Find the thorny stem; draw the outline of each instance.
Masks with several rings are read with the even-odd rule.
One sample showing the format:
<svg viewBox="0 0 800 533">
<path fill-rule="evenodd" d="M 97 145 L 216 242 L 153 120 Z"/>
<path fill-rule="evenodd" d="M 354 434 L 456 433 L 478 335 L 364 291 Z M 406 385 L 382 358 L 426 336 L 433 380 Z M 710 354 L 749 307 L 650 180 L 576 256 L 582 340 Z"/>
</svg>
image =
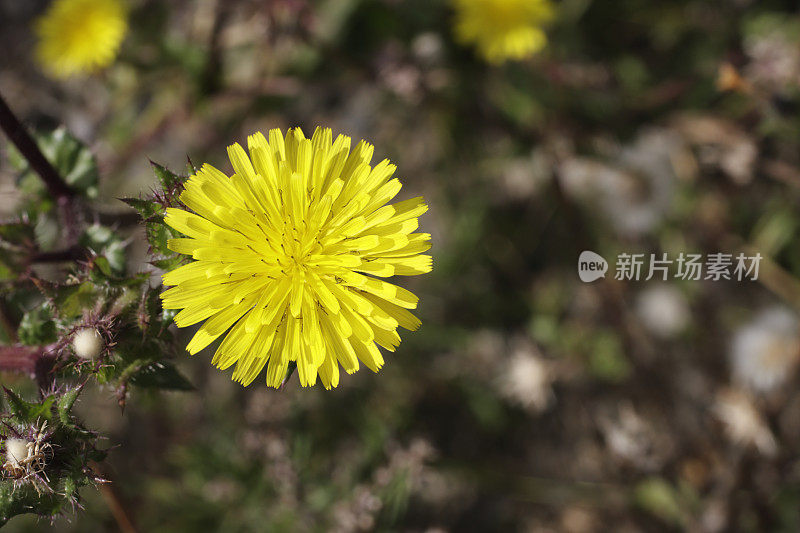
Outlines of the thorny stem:
<svg viewBox="0 0 800 533">
<path fill-rule="evenodd" d="M 74 243 L 78 236 L 76 211 L 74 201 L 76 193 L 64 180 L 43 153 L 0 94 L 0 127 L 31 167 L 40 177 L 51 195 L 55 199 L 65 231 L 68 243 Z M 49 346 L 32 346 L 13 345 L 0 347 L 0 371 L 11 371 L 24 373 L 36 379 L 40 391 L 46 390 L 52 385 L 53 377 L 51 372 L 56 359 Z M 46 262 L 75 260 L 80 258 L 80 249 L 74 245 L 64 250 L 53 252 L 43 252 L 36 254 L 31 258 L 32 262 Z M 6 313 L 1 309 L 2 325 L 11 331 Z M 16 334 L 9 335 L 12 342 L 16 341 Z"/>
<path fill-rule="evenodd" d="M 50 193 L 56 201 L 65 229 L 68 239 L 72 240 L 77 237 L 76 223 L 77 224 L 74 202 L 76 192 L 68 185 L 41 151 L 36 143 L 12 111 L 0 94 L 0 127 L 17 149 L 28 162 L 33 170 L 39 175 Z"/>
</svg>

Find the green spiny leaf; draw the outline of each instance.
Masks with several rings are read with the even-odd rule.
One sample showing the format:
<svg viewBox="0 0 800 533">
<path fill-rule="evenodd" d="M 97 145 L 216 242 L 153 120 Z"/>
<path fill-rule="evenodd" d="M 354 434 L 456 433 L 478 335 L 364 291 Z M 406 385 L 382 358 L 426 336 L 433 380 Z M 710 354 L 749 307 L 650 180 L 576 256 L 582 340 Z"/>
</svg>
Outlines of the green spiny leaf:
<svg viewBox="0 0 800 533">
<path fill-rule="evenodd" d="M 71 411 L 76 401 L 83 389 L 84 385 L 82 385 L 70 389 L 58 398 L 57 405 L 57 411 L 60 419 L 63 424 L 69 424 Z"/>
<path fill-rule="evenodd" d="M 3 387 L 3 389 L 7 399 L 8 408 L 13 415 L 24 418 L 31 405 L 10 389 Z"/>
<path fill-rule="evenodd" d="M 52 418 L 52 407 L 55 400 L 55 396 L 49 396 L 41 402 L 37 403 L 28 402 L 9 389 L 5 387 L 4 388 L 10 411 L 20 422 L 29 423 L 34 423 L 38 419 L 42 418 L 48 420 Z"/>
<path fill-rule="evenodd" d="M 97 302 L 100 292 L 92 282 L 87 281 L 80 284 L 72 285 L 61 287 L 57 290 L 57 294 L 54 300 L 57 311 L 62 318 L 69 318 L 82 316 L 84 309 L 93 307 Z"/>
<path fill-rule="evenodd" d="M 138 211 L 143 220 L 147 220 L 158 214 L 163 215 L 163 207 L 158 203 L 152 200 L 137 198 L 121 198 L 119 199 Z"/>
<path fill-rule="evenodd" d="M 165 256 L 170 256 L 174 254 L 167 246 L 168 240 L 181 236 L 163 223 L 163 219 L 160 221 L 154 221 L 147 224 L 146 231 L 146 236 L 151 247 L 155 253 Z"/>
<path fill-rule="evenodd" d="M 46 304 L 26 312 L 21 321 L 18 330 L 18 336 L 21 343 L 27 345 L 41 345 L 51 343 L 57 341 L 57 330 L 51 307 Z"/>
<path fill-rule="evenodd" d="M 186 256 L 175 254 L 174 256 L 163 259 L 153 261 L 152 260 L 150 264 L 162 270 L 166 271 L 170 271 L 187 262 Z"/>
<path fill-rule="evenodd" d="M 153 168 L 154 172 L 165 191 L 171 189 L 183 183 L 185 178 L 178 175 L 161 165 L 152 161 L 150 161 Z"/>
<path fill-rule="evenodd" d="M 35 132 L 34 137 L 43 154 L 69 185 L 89 198 L 95 198 L 98 193 L 98 170 L 96 160 L 90 151 L 64 128 L 60 128 L 47 132 Z M 32 170 L 27 162 L 14 148 L 10 148 L 8 152 L 11 165 L 20 175 L 20 183 L 27 183 L 26 189 L 39 195 L 47 195 L 46 190 L 38 179 L 34 178 Z"/>
</svg>

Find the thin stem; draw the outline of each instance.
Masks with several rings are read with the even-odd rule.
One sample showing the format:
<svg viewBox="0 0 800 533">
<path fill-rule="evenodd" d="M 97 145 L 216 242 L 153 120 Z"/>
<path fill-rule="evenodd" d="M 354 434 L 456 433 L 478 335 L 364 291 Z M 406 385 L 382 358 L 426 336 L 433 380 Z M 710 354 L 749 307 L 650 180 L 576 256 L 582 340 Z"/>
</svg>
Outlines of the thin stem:
<svg viewBox="0 0 800 533">
<path fill-rule="evenodd" d="M 58 210 L 64 229 L 64 234 L 68 243 L 75 243 L 79 236 L 78 222 L 74 200 L 77 192 L 70 187 L 44 155 L 34 140 L 11 110 L 0 94 L 0 127 L 5 133 L 20 153 L 28 162 L 31 168 L 39 175 L 51 195 L 56 201 Z"/>
<path fill-rule="evenodd" d="M 11 321 L 10 310 L 4 298 L 0 298 L 0 325 L 5 333 L 7 338 L 11 343 L 15 343 L 18 341 L 17 332 L 17 326 Z"/>
<path fill-rule="evenodd" d="M 141 221 L 140 215 L 132 209 L 124 212 L 97 212 L 94 214 L 95 218 L 100 224 L 118 227 L 123 227 L 138 226 Z"/>
<path fill-rule="evenodd" d="M 53 197 L 60 200 L 61 198 L 70 199 L 75 195 L 75 191 L 65 182 L 56 170 L 43 154 L 35 142 L 11 110 L 0 94 L 0 127 L 22 155 L 28 162 L 33 170 L 40 176 Z"/>
<path fill-rule="evenodd" d="M 52 390 L 55 385 L 55 377 L 53 370 L 57 359 L 56 355 L 44 349 L 39 353 L 34 366 L 34 374 L 39 390 L 40 396 L 44 396 L 45 391 Z"/>
<path fill-rule="evenodd" d="M 26 374 L 36 380 L 40 392 L 50 389 L 54 381 L 52 370 L 57 357 L 52 351 L 52 346 L 35 346 L 14 345 L 10 346 L 0 346 L 0 371 L 8 371 Z"/>
<path fill-rule="evenodd" d="M 106 482 L 98 484 L 98 487 L 115 520 L 120 531 L 124 533 L 136 533 L 136 529 L 125 508 L 121 499 L 113 486 L 113 482 L 110 478 L 108 471 L 96 462 L 91 462 L 92 469 L 99 473 Z"/>
<path fill-rule="evenodd" d="M 73 246 L 66 249 L 60 250 L 34 253 L 30 258 L 30 263 L 48 263 L 72 261 L 80 260 L 86 258 L 88 252 L 85 248 L 78 246 Z"/>
<path fill-rule="evenodd" d="M 226 2 L 218 1 L 215 7 L 214 19 L 210 34 L 206 62 L 201 80 L 201 89 L 204 94 L 209 95 L 218 92 L 221 87 L 223 70 L 222 55 L 220 48 L 220 43 L 222 31 L 231 12 L 230 5 Z"/>
</svg>

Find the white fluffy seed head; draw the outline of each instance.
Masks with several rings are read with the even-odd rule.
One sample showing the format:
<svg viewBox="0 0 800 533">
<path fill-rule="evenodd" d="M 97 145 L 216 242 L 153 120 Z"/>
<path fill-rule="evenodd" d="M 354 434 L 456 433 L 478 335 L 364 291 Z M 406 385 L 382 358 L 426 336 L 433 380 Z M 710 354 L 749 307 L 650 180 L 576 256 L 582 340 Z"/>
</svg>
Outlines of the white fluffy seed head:
<svg viewBox="0 0 800 533">
<path fill-rule="evenodd" d="M 792 376 L 800 361 L 800 320 L 794 312 L 782 307 L 773 307 L 760 311 L 750 322 L 742 327 L 734 334 L 730 350 L 730 357 L 734 379 L 752 390 L 762 393 L 768 393 L 784 385 Z"/>
<path fill-rule="evenodd" d="M 14 438 L 10 438 L 5 441 L 6 456 L 6 460 L 13 465 L 17 465 L 28 456 L 28 452 L 27 441 L 23 439 Z"/>
<path fill-rule="evenodd" d="M 95 359 L 100 353 L 104 346 L 103 340 L 97 330 L 92 328 L 85 328 L 78 331 L 74 334 L 72 344 L 76 355 L 81 358 L 86 359 Z"/>
</svg>

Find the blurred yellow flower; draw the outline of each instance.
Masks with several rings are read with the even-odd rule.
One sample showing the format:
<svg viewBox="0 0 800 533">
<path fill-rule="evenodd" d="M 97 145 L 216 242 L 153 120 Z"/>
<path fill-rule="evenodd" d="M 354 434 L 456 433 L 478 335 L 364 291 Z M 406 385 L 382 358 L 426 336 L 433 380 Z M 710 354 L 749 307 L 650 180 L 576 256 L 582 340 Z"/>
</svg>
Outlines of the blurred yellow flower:
<svg viewBox="0 0 800 533">
<path fill-rule="evenodd" d="M 455 28 L 456 39 L 465 44 L 474 44 L 485 59 L 492 63 L 498 64 L 508 60 L 519 60 L 533 55 L 546 45 L 547 39 L 542 26 L 553 18 L 553 7 L 549 0 L 451 0 L 456 13 Z"/>
<path fill-rule="evenodd" d="M 46 72 L 54 77 L 64 78 L 77 74 L 94 71 L 110 64 L 115 57 L 127 29 L 127 8 L 121 0 L 55 0 L 44 15 L 37 20 L 35 28 L 39 38 L 36 51 L 37 59 Z"/>
<path fill-rule="evenodd" d="M 267 140 L 261 132 L 248 137 L 249 156 L 238 143 L 227 149 L 235 173 L 230 177 L 206 163 L 187 183 L 180 199 L 193 212 L 169 207 L 164 222 L 189 237 L 169 240 L 170 250 L 193 256 L 195 261 L 162 275 L 164 285 L 175 285 L 161 294 L 166 309 L 183 309 L 174 318 L 179 328 L 205 321 L 186 348 L 193 355 L 230 329 L 211 361 L 222 370 L 236 363 L 233 379 L 248 386 L 266 365 L 268 386 L 280 387 L 291 361 L 295 361 L 302 386 L 314 385 L 318 376 L 326 388 L 338 386 L 340 364 L 348 374 L 359 369 L 359 361 L 375 372 L 385 363 L 376 344 L 392 352 L 400 342 L 397 326 L 414 331 L 421 322 L 407 310 L 416 308 L 418 300 L 411 292 L 378 278 L 426 273 L 432 269 L 432 257 L 421 254 L 430 248 L 430 233 L 416 233 L 418 217 L 429 209 L 420 197 L 385 205 L 398 194 L 402 184 L 392 176 L 396 167 L 386 159 L 372 167 L 373 146 L 363 140 L 351 151 L 351 138 L 339 135 L 333 142 L 331 129 L 317 129 L 309 140 L 298 127 L 283 135 L 280 130 L 270 130 Z"/>
</svg>

